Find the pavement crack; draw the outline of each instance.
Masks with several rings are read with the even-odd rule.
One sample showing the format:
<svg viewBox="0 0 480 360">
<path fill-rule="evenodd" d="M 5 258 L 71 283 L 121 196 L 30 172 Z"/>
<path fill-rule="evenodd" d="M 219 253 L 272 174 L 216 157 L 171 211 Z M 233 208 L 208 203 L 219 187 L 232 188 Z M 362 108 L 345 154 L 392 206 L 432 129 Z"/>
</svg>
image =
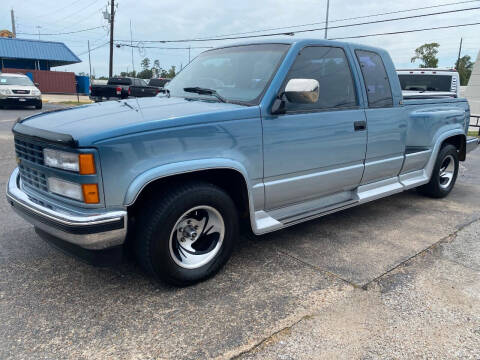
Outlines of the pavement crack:
<svg viewBox="0 0 480 360">
<path fill-rule="evenodd" d="M 289 253 L 281 250 L 276 250 L 281 254 L 287 256 L 296 261 L 315 270 L 323 272 L 337 279 L 350 285 L 355 288 L 361 289 L 362 287 L 344 278 L 339 275 L 316 265 L 313 265 Z"/>
<path fill-rule="evenodd" d="M 260 347 L 265 344 L 272 340 L 277 336 L 283 333 L 290 331 L 294 327 L 303 321 L 312 318 L 313 315 L 308 314 L 303 316 L 289 325 L 282 328 L 274 332 L 268 336 L 258 341 L 253 344 L 247 349 L 241 351 L 237 354 L 233 355 L 234 356 L 227 358 L 230 360 L 234 360 L 238 359 L 243 356 L 253 352 Z"/>
<path fill-rule="evenodd" d="M 364 284 L 364 285 L 360 287 L 364 290 L 368 290 L 368 286 L 373 283 L 378 281 L 385 276 L 408 263 L 416 258 L 421 255 L 426 253 L 440 245 L 454 241 L 460 231 L 461 231 L 466 227 L 480 220 L 480 216 L 475 218 L 470 220 L 462 224 L 460 224 L 454 232 L 442 238 L 436 242 L 425 248 L 389 269 L 380 275 Z"/>
</svg>

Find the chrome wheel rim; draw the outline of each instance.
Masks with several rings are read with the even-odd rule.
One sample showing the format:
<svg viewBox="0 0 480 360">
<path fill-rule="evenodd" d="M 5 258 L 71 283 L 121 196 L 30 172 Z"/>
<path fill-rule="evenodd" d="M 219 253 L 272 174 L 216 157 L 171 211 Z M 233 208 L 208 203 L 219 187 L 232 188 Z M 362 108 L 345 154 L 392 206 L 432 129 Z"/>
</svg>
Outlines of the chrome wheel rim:
<svg viewBox="0 0 480 360">
<path fill-rule="evenodd" d="M 196 269 L 208 263 L 217 255 L 221 248 L 223 243 L 225 231 L 225 227 L 223 218 L 219 212 L 213 207 L 202 205 L 190 209 L 180 216 L 172 229 L 169 241 L 170 254 L 175 263 L 183 268 L 190 269 Z"/>
<path fill-rule="evenodd" d="M 444 189 L 449 187 L 452 182 L 455 170 L 455 161 L 453 155 L 449 155 L 444 158 L 444 159 L 440 168 L 439 175 L 439 181 L 440 187 Z"/>
</svg>

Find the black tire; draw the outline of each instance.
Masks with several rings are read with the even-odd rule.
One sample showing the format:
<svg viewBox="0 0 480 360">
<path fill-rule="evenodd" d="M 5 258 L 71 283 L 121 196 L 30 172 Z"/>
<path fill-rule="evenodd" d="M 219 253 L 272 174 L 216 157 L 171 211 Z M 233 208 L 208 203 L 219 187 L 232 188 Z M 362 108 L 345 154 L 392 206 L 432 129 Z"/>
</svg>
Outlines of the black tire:
<svg viewBox="0 0 480 360">
<path fill-rule="evenodd" d="M 42 109 L 43 104 L 42 103 L 41 101 L 39 102 L 35 105 L 35 109 Z"/>
<path fill-rule="evenodd" d="M 234 203 L 228 194 L 220 188 L 210 183 L 195 182 L 181 185 L 162 194 L 148 203 L 139 214 L 135 233 L 134 246 L 137 260 L 144 270 L 153 276 L 156 280 L 160 280 L 176 286 L 187 286 L 206 279 L 217 273 L 228 260 L 238 236 L 238 214 Z M 205 206 L 215 209 L 222 216 L 224 227 L 223 241 L 213 258 L 203 265 L 193 269 L 183 267 L 178 264 L 180 257 L 174 260 L 175 253 L 170 244 L 180 244 L 175 229 L 178 229 L 177 223 L 187 211 L 199 206 Z"/>
<path fill-rule="evenodd" d="M 432 198 L 445 198 L 451 191 L 455 184 L 458 173 L 459 165 L 459 158 L 457 148 L 450 144 L 446 144 L 440 150 L 433 170 L 430 182 L 418 188 L 421 193 Z M 449 163 L 453 160 L 453 174 L 448 186 L 444 179 L 446 178 L 440 176 L 441 171 L 448 161 Z"/>
</svg>

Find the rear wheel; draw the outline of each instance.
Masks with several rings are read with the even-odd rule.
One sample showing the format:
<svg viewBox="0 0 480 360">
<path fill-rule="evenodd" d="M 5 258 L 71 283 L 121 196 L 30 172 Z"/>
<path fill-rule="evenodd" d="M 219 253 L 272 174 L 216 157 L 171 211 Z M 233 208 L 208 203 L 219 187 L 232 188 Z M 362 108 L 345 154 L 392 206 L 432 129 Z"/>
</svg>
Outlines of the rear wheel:
<svg viewBox="0 0 480 360">
<path fill-rule="evenodd" d="M 458 173 L 459 165 L 459 161 L 457 148 L 451 144 L 447 144 L 440 149 L 432 174 L 430 182 L 423 186 L 419 187 L 419 191 L 428 196 L 435 198 L 442 198 L 447 196 L 454 187 Z"/>
<path fill-rule="evenodd" d="M 177 286 L 183 286 L 204 280 L 217 272 L 226 262 L 230 257 L 238 232 L 238 216 L 234 203 L 226 192 L 214 185 L 206 183 L 190 183 L 179 187 L 150 202 L 140 214 L 136 232 L 135 247 L 136 256 L 141 266 L 158 280 L 164 281 Z"/>
</svg>

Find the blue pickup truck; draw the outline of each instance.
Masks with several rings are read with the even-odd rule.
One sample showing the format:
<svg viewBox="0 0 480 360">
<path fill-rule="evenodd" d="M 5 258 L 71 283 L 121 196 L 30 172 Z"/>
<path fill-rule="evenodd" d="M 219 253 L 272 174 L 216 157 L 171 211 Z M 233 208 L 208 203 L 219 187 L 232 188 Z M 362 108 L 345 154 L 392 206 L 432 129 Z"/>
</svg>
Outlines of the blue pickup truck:
<svg viewBox="0 0 480 360">
<path fill-rule="evenodd" d="M 213 275 L 228 261 L 242 221 L 256 234 L 263 234 L 406 190 L 414 188 L 431 197 L 441 198 L 449 194 L 455 183 L 460 162 L 479 144 L 476 138 L 467 139 L 469 105 L 465 99 L 436 96 L 431 98 L 404 100 L 393 62 L 385 50 L 367 46 L 333 41 L 282 39 L 225 46 L 203 52 L 167 85 L 164 95 L 150 98 L 113 101 L 35 115 L 16 123 L 13 129 L 18 166 L 11 175 L 6 195 L 14 210 L 34 225 L 38 234 L 59 246 L 94 259 L 105 252 L 116 254 L 121 251 L 134 254 L 141 266 L 155 278 L 177 285 L 189 285 Z"/>
</svg>

